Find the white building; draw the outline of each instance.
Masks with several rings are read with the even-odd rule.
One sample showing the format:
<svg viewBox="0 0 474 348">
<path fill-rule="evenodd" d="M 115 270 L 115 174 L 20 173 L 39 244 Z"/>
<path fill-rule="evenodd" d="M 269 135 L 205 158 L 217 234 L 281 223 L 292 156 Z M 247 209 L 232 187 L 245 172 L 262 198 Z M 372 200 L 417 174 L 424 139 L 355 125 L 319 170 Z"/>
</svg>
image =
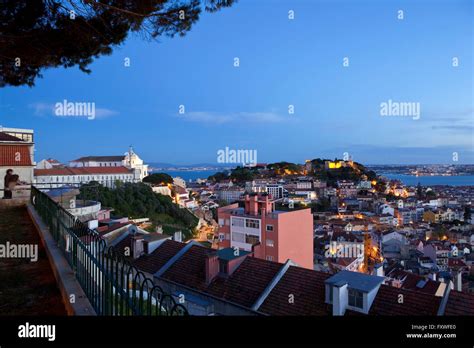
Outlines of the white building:
<svg viewBox="0 0 474 348">
<path fill-rule="evenodd" d="M 152 191 L 158 194 L 159 194 L 171 197 L 172 196 L 171 191 L 171 189 L 166 185 L 163 185 L 159 186 L 152 186 Z"/>
<path fill-rule="evenodd" d="M 173 184 L 179 186 L 183 188 L 186 188 L 186 183 L 184 179 L 180 177 L 174 177 L 173 180 Z"/>
<path fill-rule="evenodd" d="M 68 166 L 74 168 L 85 167 L 118 167 L 123 166 L 123 161 L 125 157 L 124 155 L 122 156 L 88 156 L 79 158 L 70 162 Z"/>
<path fill-rule="evenodd" d="M 144 177 L 148 176 L 148 165 L 144 164 L 143 160 L 133 151 L 132 147 L 130 147 L 129 151 L 125 154 L 121 156 L 92 156 L 82 157 L 76 160 L 70 161 L 69 166 L 73 168 L 90 167 L 125 167 L 129 169 L 139 170 L 139 176 L 140 182 Z"/>
<path fill-rule="evenodd" d="M 38 162 L 36 166 L 36 169 L 49 169 L 63 167 L 63 165 L 58 161 L 54 159 L 48 158 L 50 159 L 44 159 Z"/>
<path fill-rule="evenodd" d="M 148 165 L 143 164 L 143 161 L 134 153 L 131 147 L 129 152 L 122 156 L 89 156 L 70 161 L 69 167 L 52 166 L 52 168 L 45 164 L 43 169 L 37 168 L 34 172 L 34 181 L 40 188 L 57 187 L 63 186 L 69 184 L 84 184 L 92 181 L 96 181 L 107 187 L 114 187 L 117 181 L 130 183 L 141 182 L 144 177 L 148 176 Z"/>
<path fill-rule="evenodd" d="M 284 191 L 285 191 L 282 185 L 276 184 L 267 184 L 265 189 L 267 193 L 271 195 L 273 199 L 282 199 L 284 196 Z"/>
<path fill-rule="evenodd" d="M 138 170 L 140 174 L 140 181 L 142 181 L 147 175 L 148 177 L 148 165 L 144 164 L 143 160 L 134 152 L 132 147 L 130 147 L 129 151 L 126 153 L 124 158 L 122 162 L 122 165 L 130 169 Z"/>
<path fill-rule="evenodd" d="M 140 176 L 138 170 L 132 170 L 122 166 L 118 167 L 92 167 L 74 168 L 70 167 L 47 169 L 34 169 L 34 183 L 40 188 L 59 187 L 67 185 L 88 183 L 92 181 L 96 181 L 107 187 L 115 187 L 116 181 L 133 183 L 140 181 Z"/>
<path fill-rule="evenodd" d="M 245 192 L 245 190 L 241 188 L 237 187 L 232 187 L 228 188 L 225 188 L 218 190 L 215 191 L 219 200 L 224 201 L 228 203 L 231 203 L 237 201 L 241 199 Z"/>
</svg>

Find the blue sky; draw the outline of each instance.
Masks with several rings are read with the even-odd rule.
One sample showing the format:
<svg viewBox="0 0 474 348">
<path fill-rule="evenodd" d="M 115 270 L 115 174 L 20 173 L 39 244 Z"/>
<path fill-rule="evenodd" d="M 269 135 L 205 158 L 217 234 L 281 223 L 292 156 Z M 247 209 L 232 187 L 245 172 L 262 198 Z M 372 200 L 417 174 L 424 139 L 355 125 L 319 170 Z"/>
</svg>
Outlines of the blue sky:
<svg viewBox="0 0 474 348">
<path fill-rule="evenodd" d="M 87 75 L 75 68 L 46 70 L 33 88 L 11 87 L 0 90 L 0 124 L 9 127 L 33 128 L 36 133 L 36 160 L 51 157 L 64 161 L 87 155 L 111 155 L 124 153 L 131 143 L 145 161 L 181 164 L 216 163 L 218 150 L 223 148 L 257 150 L 258 162 L 290 161 L 302 163 L 305 159 L 342 157 L 345 151 L 357 161 L 368 164 L 452 163 L 453 151 L 458 153 L 459 163 L 474 163 L 473 33 L 474 19 L 473 2 L 469 0 L 374 0 L 370 1 L 336 0 L 241 0 L 232 7 L 213 14 L 204 14 L 185 37 L 149 42 L 133 35 L 110 56 L 98 58 L 90 67 L 93 73 Z M 92 121 L 82 117 L 59 117 L 52 114 L 53 105 L 64 100 L 76 102 L 95 102 L 98 116 Z M 420 118 L 380 116 L 380 104 L 389 100 L 420 103 Z M 452 67 L 453 56 L 459 59 L 459 67 Z M 126 56 L 130 58 L 131 67 L 123 67 Z M 296 18 L 288 20 L 288 10 L 293 10 Z M 349 67 L 343 67 L 343 57 L 349 57 Z M 178 114 L 179 105 L 185 105 L 185 114 Z M 234 57 L 240 58 L 240 67 L 234 67 Z M 398 20 L 398 10 L 403 10 L 404 20 Z M 294 114 L 288 114 L 288 105 L 294 105 Z"/>
</svg>

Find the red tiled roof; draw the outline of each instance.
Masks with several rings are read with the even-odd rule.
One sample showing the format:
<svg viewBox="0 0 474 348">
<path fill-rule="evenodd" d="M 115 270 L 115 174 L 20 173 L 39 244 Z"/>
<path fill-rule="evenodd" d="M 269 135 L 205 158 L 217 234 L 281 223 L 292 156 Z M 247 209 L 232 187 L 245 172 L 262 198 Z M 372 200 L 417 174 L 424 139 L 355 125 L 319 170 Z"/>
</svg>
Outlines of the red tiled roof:
<svg viewBox="0 0 474 348">
<path fill-rule="evenodd" d="M 207 255 L 214 252 L 212 249 L 200 246 L 194 245 L 185 253 L 169 268 L 163 273 L 162 278 L 196 289 L 201 290 L 206 289 L 205 263 Z"/>
<path fill-rule="evenodd" d="M 432 295 L 416 291 L 397 288 L 386 285 L 381 285 L 369 311 L 369 315 L 403 315 L 412 316 L 419 315 L 436 316 L 440 305 L 441 297 L 436 297 Z M 401 304 L 398 300 L 402 298 L 398 295 L 403 295 L 403 301 Z"/>
<path fill-rule="evenodd" d="M 330 315 L 333 307 L 325 303 L 325 280 L 331 276 L 330 274 L 319 272 L 298 267 L 291 266 L 273 289 L 258 310 L 271 315 Z M 291 295 L 293 295 L 294 302 L 289 301 Z"/>
<path fill-rule="evenodd" d="M 28 145 L 5 145 L 1 144 L 0 147 L 0 166 L 32 166 L 31 158 Z"/>
<path fill-rule="evenodd" d="M 125 155 L 120 155 L 122 156 L 90 156 L 82 157 L 72 161 L 70 162 L 86 162 L 90 161 L 105 162 L 116 162 L 121 161 L 124 159 Z"/>
<path fill-rule="evenodd" d="M 61 163 L 59 161 L 55 159 L 50 158 L 46 160 L 48 162 L 52 164 L 57 164 Z"/>
<path fill-rule="evenodd" d="M 334 261 L 328 260 L 328 262 L 339 265 L 345 267 L 346 267 L 353 263 L 357 258 L 351 258 L 349 257 L 345 258 L 339 257 L 341 258 L 336 258 Z"/>
<path fill-rule="evenodd" d="M 455 259 L 449 258 L 448 261 L 448 266 L 451 267 L 467 267 L 467 265 L 460 259 Z"/>
<path fill-rule="evenodd" d="M 246 257 L 232 275 L 226 279 L 217 277 L 209 286 L 205 291 L 210 294 L 241 305 L 247 307 L 251 307 L 258 299 L 269 284 L 278 273 L 283 266 L 283 264 L 250 257 Z"/>
<path fill-rule="evenodd" d="M 188 191 L 184 188 L 178 185 L 175 185 L 174 188 L 176 193 L 179 194 L 188 194 Z"/>
<path fill-rule="evenodd" d="M 42 169 L 34 169 L 34 175 L 37 176 L 63 175 L 82 175 L 105 174 L 130 174 L 131 170 L 125 167 L 121 166 L 119 167 L 66 167 L 62 168 Z"/>
<path fill-rule="evenodd" d="M 117 223 L 110 225 L 106 226 L 102 226 L 98 228 L 97 229 L 98 233 L 102 236 L 116 230 L 131 224 L 130 222 L 127 222 L 123 223 Z"/>
<path fill-rule="evenodd" d="M 126 248 L 130 248 L 127 250 L 131 251 L 131 243 L 132 237 L 131 235 L 127 235 L 125 238 L 115 245 L 113 247 L 114 251 L 115 251 L 120 255 L 123 257 L 127 257 L 131 255 L 125 255 L 125 252 Z"/>
<path fill-rule="evenodd" d="M 402 281 L 402 288 L 425 293 L 435 295 L 441 283 L 403 270 L 395 269 L 388 273 L 387 272 L 387 276 L 393 279 L 397 279 Z M 424 286 L 420 288 L 416 285 L 421 281 L 425 281 L 426 282 Z"/>
<path fill-rule="evenodd" d="M 216 251 L 200 246 L 192 246 L 189 250 L 176 261 L 162 276 L 163 278 L 206 293 L 243 306 L 250 307 L 253 305 L 283 265 L 275 262 L 271 262 L 247 256 L 230 277 L 226 278 L 218 277 L 209 285 L 206 283 L 205 266 L 207 255 Z"/>
<path fill-rule="evenodd" d="M 474 295 L 472 294 L 452 290 L 449 294 L 448 300 L 445 309 L 445 315 L 469 315 L 474 316 Z"/>
<path fill-rule="evenodd" d="M 152 274 L 156 273 L 160 269 L 175 255 L 187 244 L 169 240 L 165 240 L 162 244 L 149 255 L 144 255 L 132 261 L 132 264 L 139 269 L 145 272 Z M 123 250 L 123 246 L 126 241 L 121 241 L 123 242 L 117 244 L 116 248 L 120 249 L 121 245 Z M 130 238 L 127 237 L 130 244 Z"/>
</svg>

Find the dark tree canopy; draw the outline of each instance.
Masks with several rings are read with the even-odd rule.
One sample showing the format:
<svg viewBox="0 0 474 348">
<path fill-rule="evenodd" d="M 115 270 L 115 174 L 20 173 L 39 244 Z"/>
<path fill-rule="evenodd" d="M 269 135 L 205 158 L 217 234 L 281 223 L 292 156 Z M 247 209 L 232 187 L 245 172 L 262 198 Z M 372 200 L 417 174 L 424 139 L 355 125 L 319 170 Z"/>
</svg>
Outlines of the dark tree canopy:
<svg viewBox="0 0 474 348">
<path fill-rule="evenodd" d="M 144 182 L 158 185 L 171 184 L 173 183 L 173 178 L 169 175 L 165 173 L 154 173 L 144 178 L 143 181 Z"/>
<path fill-rule="evenodd" d="M 241 167 L 240 166 L 232 170 L 231 174 L 231 178 L 233 181 L 240 182 L 250 181 L 254 179 L 255 178 L 255 174 L 253 170 L 249 168 Z"/>
<path fill-rule="evenodd" d="M 225 172 L 218 172 L 208 177 L 208 180 L 215 183 L 216 182 L 218 182 L 229 179 L 229 173 Z"/>
<path fill-rule="evenodd" d="M 46 68 L 78 66 L 81 71 L 90 73 L 89 65 L 94 59 L 104 55 L 110 55 L 114 47 L 124 42 L 130 32 L 138 32 L 146 39 L 156 39 L 163 36 L 172 37 L 176 35 L 184 36 L 198 19 L 202 11 L 215 12 L 222 8 L 231 6 L 236 0 L 66 0 L 0 0 L 0 87 L 25 85 L 34 86 L 35 79 L 42 76 L 41 71 Z"/>
<path fill-rule="evenodd" d="M 80 187 L 80 199 L 86 199 L 97 200 L 101 202 L 103 206 L 114 208 L 114 215 L 136 218 L 148 217 L 156 226 L 157 224 L 179 226 L 182 231 L 189 237 L 192 230 L 197 226 L 198 220 L 195 216 L 186 209 L 180 208 L 177 204 L 173 203 L 170 197 L 154 193 L 148 185 L 141 183 L 123 183 L 112 189 L 103 186 L 97 182 L 91 182 Z"/>
</svg>

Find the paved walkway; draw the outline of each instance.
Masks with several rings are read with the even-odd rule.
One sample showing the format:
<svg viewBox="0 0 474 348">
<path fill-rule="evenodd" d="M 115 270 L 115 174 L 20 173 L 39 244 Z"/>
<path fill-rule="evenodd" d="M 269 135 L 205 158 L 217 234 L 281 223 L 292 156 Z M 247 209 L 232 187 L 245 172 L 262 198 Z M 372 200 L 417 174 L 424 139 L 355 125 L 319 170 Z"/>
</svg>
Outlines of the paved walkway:
<svg viewBox="0 0 474 348">
<path fill-rule="evenodd" d="M 8 243 L 17 245 L 22 244 L 38 245 L 38 260 L 32 263 L 29 259 L 9 258 L 0 258 L 0 315 L 66 315 L 66 310 L 46 254 L 38 234 L 27 212 L 26 207 L 12 207 L 4 206 L 0 200 L 0 249 Z"/>
</svg>

